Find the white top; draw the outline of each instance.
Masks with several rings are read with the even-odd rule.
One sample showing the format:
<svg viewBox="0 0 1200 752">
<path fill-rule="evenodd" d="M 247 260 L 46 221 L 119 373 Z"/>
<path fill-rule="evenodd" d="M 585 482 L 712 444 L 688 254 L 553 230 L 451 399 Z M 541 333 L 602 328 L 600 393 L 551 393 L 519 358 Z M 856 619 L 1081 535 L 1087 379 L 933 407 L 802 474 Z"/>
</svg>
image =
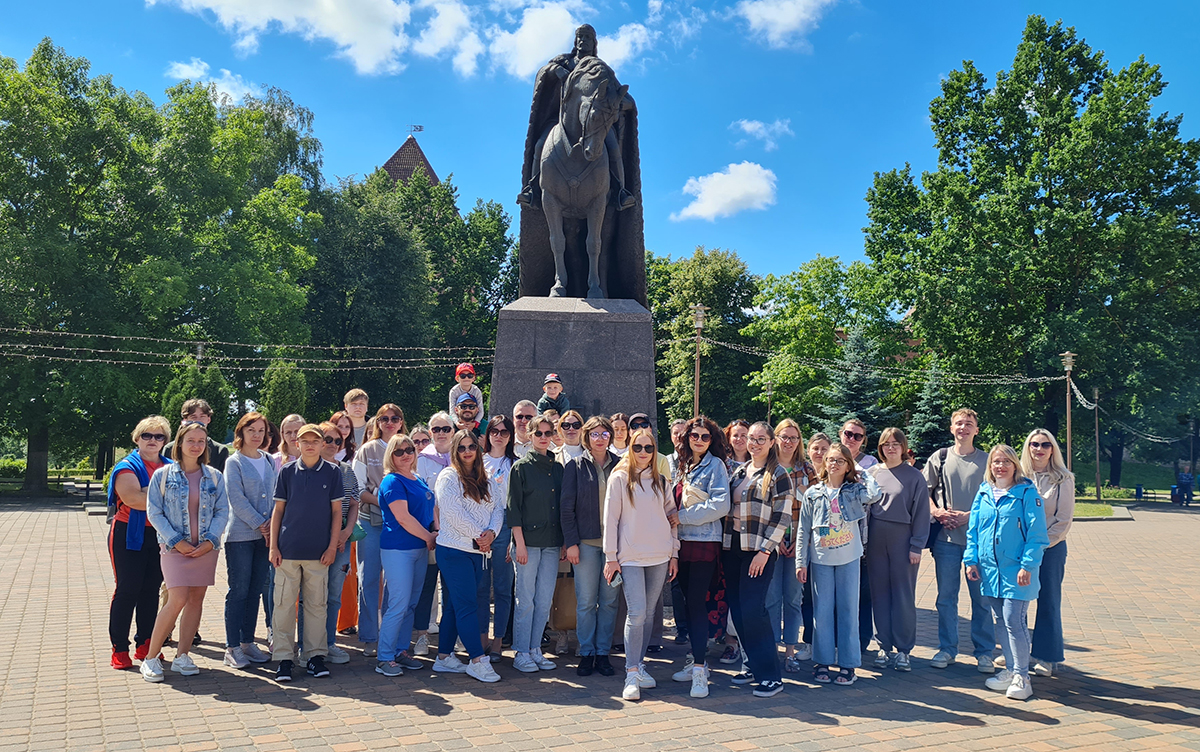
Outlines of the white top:
<svg viewBox="0 0 1200 752">
<path fill-rule="evenodd" d="M 438 545 L 471 553 L 483 553 L 474 547 L 474 540 L 486 530 L 498 533 L 503 525 L 505 511 L 503 506 L 492 499 L 480 503 L 464 496 L 461 481 L 457 472 L 453 467 L 444 468 L 437 478 L 435 491 L 440 527 L 437 541 Z"/>
<path fill-rule="evenodd" d="M 507 505 L 508 490 L 513 462 L 506 455 L 497 458 L 485 453 L 483 457 L 483 463 L 489 479 L 490 491 L 492 497 L 501 507 L 506 509 Z"/>
<path fill-rule="evenodd" d="M 514 437 L 514 452 L 519 459 L 527 455 L 532 449 L 532 442 L 529 440 L 522 442 Z"/>
<path fill-rule="evenodd" d="M 582 443 L 578 445 L 572 445 L 564 444 L 554 452 L 556 458 L 559 463 L 564 466 L 571 460 L 583 455 L 586 451 Z"/>
<path fill-rule="evenodd" d="M 259 457 L 250 460 L 252 466 L 263 480 L 266 481 L 274 463 L 273 458 L 269 455 L 260 452 Z"/>
</svg>

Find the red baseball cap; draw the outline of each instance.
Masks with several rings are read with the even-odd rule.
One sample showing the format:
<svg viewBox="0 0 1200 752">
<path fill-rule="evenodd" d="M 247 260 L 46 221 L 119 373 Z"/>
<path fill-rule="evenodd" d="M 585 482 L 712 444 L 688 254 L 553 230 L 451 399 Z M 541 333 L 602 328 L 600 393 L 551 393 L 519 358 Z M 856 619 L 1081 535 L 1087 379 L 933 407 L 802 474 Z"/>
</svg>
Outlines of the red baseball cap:
<svg viewBox="0 0 1200 752">
<path fill-rule="evenodd" d="M 459 364 L 456 368 L 456 377 L 463 375 L 465 372 L 475 376 L 475 370 L 472 364 L 464 362 Z"/>
</svg>

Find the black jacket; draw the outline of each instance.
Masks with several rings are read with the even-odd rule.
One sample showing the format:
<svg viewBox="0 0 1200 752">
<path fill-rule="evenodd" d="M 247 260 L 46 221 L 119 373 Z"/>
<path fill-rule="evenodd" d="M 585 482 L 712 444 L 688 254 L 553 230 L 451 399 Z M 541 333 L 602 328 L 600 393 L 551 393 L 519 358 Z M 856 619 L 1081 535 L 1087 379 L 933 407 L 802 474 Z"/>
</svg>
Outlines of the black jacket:
<svg viewBox="0 0 1200 752">
<path fill-rule="evenodd" d="M 601 538 L 602 532 L 601 522 L 604 500 L 599 495 L 599 479 L 592 455 L 588 450 L 582 455 L 567 462 L 564 469 L 561 503 L 561 522 L 565 547 L 576 546 L 583 540 Z M 607 476 L 611 473 L 620 458 L 609 449 L 604 469 Z"/>
</svg>

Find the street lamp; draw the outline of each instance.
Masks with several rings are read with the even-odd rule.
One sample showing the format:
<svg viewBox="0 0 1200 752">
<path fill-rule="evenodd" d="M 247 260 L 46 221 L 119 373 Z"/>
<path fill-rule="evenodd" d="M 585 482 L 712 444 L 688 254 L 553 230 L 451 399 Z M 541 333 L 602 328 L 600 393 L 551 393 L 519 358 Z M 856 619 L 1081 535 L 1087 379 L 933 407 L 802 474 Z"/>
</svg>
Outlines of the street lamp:
<svg viewBox="0 0 1200 752">
<path fill-rule="evenodd" d="M 693 417 L 699 417 L 700 357 L 700 348 L 702 331 L 705 321 L 705 314 L 710 308 L 699 303 L 697 303 L 690 307 L 692 311 L 696 342 L 693 407 Z"/>
<path fill-rule="evenodd" d="M 1072 386 L 1071 375 L 1076 357 L 1075 353 L 1068 351 L 1060 354 L 1063 366 L 1066 373 L 1066 463 L 1069 471 L 1072 467 L 1072 422 L 1071 418 Z"/>
</svg>

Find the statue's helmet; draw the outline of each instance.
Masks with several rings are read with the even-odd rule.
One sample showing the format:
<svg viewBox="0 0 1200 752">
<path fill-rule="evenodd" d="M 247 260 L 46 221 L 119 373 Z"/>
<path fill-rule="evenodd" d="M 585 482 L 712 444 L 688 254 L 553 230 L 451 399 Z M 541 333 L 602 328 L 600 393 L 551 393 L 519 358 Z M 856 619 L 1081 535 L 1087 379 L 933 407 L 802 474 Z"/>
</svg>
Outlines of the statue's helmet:
<svg viewBox="0 0 1200 752">
<path fill-rule="evenodd" d="M 597 56 L 597 35 L 595 29 L 589 24 L 583 24 L 577 28 L 575 35 L 575 42 L 573 53 L 576 57 Z"/>
</svg>

